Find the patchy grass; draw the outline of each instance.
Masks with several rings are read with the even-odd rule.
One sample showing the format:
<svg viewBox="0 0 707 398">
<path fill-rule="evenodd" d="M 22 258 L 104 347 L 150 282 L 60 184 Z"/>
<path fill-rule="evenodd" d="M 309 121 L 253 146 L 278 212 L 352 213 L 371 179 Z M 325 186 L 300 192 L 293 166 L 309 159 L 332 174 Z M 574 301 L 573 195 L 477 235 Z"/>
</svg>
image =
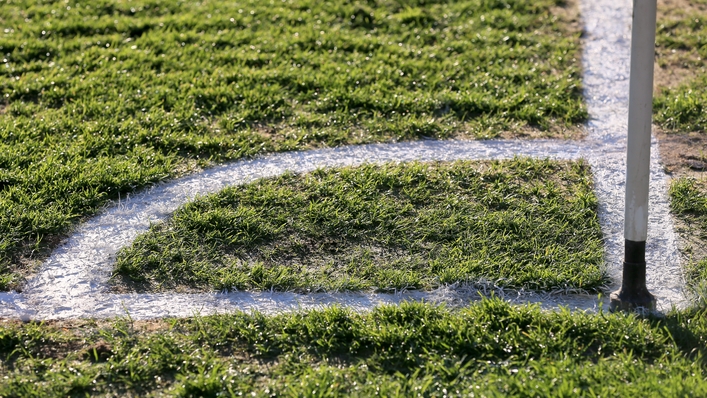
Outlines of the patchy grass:
<svg viewBox="0 0 707 398">
<path fill-rule="evenodd" d="M 701 234 L 704 234 L 707 238 L 707 196 L 703 193 L 707 181 L 700 181 L 693 179 L 681 178 L 673 181 L 670 190 L 671 200 L 672 198 L 671 206 L 672 210 L 677 214 L 687 217 L 689 217 L 693 220 L 697 230 L 701 230 Z"/>
<path fill-rule="evenodd" d="M 24 397 L 78 396 L 86 394 L 120 396 L 331 396 L 550 396 L 702 396 L 707 390 L 704 356 L 707 322 L 704 311 L 670 314 L 662 319 L 642 319 L 632 315 L 601 313 L 542 312 L 537 306 L 512 306 L 497 299 L 488 299 L 458 311 L 416 303 L 379 307 L 362 314 L 339 308 L 274 316 L 238 313 L 189 319 L 137 322 L 126 319 L 99 324 L 92 322 L 34 324 L 4 323 L 0 331 L 0 395 Z"/>
<path fill-rule="evenodd" d="M 676 218 L 676 230 L 680 233 L 682 250 L 686 257 L 686 274 L 688 282 L 700 297 L 705 295 L 707 279 L 707 183 L 704 175 L 707 170 L 707 112 L 707 95 L 704 88 L 707 84 L 707 72 L 704 61 L 707 56 L 707 0 L 665 0 L 659 10 L 657 45 L 657 62 L 656 87 L 659 93 L 654 102 L 655 121 L 660 127 L 658 136 L 665 170 L 672 175 L 670 194 L 672 210 Z"/>
<path fill-rule="evenodd" d="M 363 2 L 277 1 L 184 2 L 159 0 L 67 2 L 2 0 L 0 4 L 0 290 L 19 287 L 23 277 L 78 220 L 99 210 L 107 201 L 138 188 L 216 162 L 267 152 L 369 142 L 415 139 L 419 137 L 485 137 L 523 135 L 565 136 L 587 116 L 580 94 L 579 34 L 573 14 L 561 8 L 562 0 L 367 1 Z"/>
<path fill-rule="evenodd" d="M 407 163 L 328 169 L 302 175 L 289 174 L 223 190 L 219 193 L 199 199 L 178 209 L 169 221 L 154 226 L 118 255 L 115 276 L 124 276 L 140 290 L 197 289 L 268 289 L 305 291 L 378 289 L 431 289 L 441 284 L 488 279 L 504 286 L 544 289 L 568 288 L 596 289 L 604 283 L 602 236 L 596 213 L 597 201 L 587 163 L 519 158 L 506 161 L 469 161 L 449 163 Z"/>
<path fill-rule="evenodd" d="M 691 178 L 682 177 L 673 180 L 670 187 L 671 209 L 678 218 L 679 231 L 686 242 L 684 250 L 688 257 L 686 271 L 688 282 L 700 295 L 707 291 L 707 250 L 702 243 L 707 241 L 707 179 L 698 180 Z"/>
<path fill-rule="evenodd" d="M 701 0 L 691 1 L 671 0 L 660 9 L 660 18 L 658 22 L 657 41 L 657 64 L 656 83 L 658 94 L 654 101 L 655 122 L 667 132 L 705 132 L 707 125 L 707 92 L 703 89 L 707 84 L 707 74 L 704 61 L 707 56 L 707 1 Z"/>
</svg>

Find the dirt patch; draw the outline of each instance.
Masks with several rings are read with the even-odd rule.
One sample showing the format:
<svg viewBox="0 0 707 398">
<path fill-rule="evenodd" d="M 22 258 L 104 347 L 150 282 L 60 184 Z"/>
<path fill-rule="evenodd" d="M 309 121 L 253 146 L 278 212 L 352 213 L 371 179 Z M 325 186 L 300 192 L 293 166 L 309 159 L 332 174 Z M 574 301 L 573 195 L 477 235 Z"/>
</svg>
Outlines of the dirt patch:
<svg viewBox="0 0 707 398">
<path fill-rule="evenodd" d="M 88 360 L 92 362 L 104 362 L 108 360 L 114 354 L 113 349 L 109 344 L 102 340 L 100 340 L 84 348 L 80 353 L 80 357 L 83 359 Z"/>
<path fill-rule="evenodd" d="M 660 150 L 661 159 L 666 173 L 674 177 L 687 176 L 697 178 L 701 178 L 707 176 L 707 135 L 699 132 L 679 133 L 666 133 L 656 127 Z"/>
<path fill-rule="evenodd" d="M 703 62 L 699 56 L 691 52 L 683 50 L 679 50 L 657 49 L 658 55 L 654 67 L 654 93 L 658 95 L 662 89 L 675 88 L 679 86 L 684 82 L 695 76 L 696 69 L 705 72 L 705 68 Z"/>
</svg>

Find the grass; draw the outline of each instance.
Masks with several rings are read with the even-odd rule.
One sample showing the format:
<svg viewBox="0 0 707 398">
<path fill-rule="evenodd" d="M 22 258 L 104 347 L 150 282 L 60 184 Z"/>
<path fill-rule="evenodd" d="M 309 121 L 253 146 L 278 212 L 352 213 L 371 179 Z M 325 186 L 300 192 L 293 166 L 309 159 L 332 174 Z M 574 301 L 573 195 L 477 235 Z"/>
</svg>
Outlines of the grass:
<svg viewBox="0 0 707 398">
<path fill-rule="evenodd" d="M 495 137 L 501 133 L 522 134 L 534 129 L 547 136 L 563 136 L 566 130 L 587 117 L 580 93 L 579 32 L 559 9 L 562 0 L 469 0 L 459 1 L 371 0 L 363 2 L 271 1 L 190 2 L 153 0 L 54 1 L 2 0 L 0 4 L 0 290 L 20 287 L 23 277 L 79 220 L 96 212 L 108 201 L 145 186 L 217 162 L 268 152 L 369 142 L 405 140 L 423 137 Z"/>
<path fill-rule="evenodd" d="M 241 2 L 41 2 L 0 0 L 0 271 L 0 290 L 19 286 L 23 275 L 61 233 L 117 196 L 208 164 L 266 152 L 355 143 L 434 137 L 491 137 L 504 130 L 521 135 L 528 126 L 545 129 L 548 136 L 587 117 L 579 95 L 578 36 L 549 12 L 560 2 L 476 0 L 434 3 L 372 1 L 341 4 L 322 2 L 249 3 Z M 273 316 L 245 313 L 144 322 L 130 320 L 27 323 L 0 320 L 0 396 L 291 396 L 706 396 L 705 363 L 707 324 L 705 310 L 674 312 L 661 319 L 603 313 L 542 312 L 537 306 L 513 306 L 493 298 L 458 310 L 413 303 L 380 307 L 362 314 L 339 308 Z M 582 225 L 596 249 L 586 257 L 598 266 L 593 197 L 584 166 L 539 161 L 508 171 L 502 163 L 476 172 L 514 178 L 484 181 L 491 191 L 477 190 L 480 205 L 501 207 L 511 204 L 537 212 L 556 205 L 549 217 L 589 217 Z M 683 87 L 668 90 L 656 98 L 657 122 L 670 129 L 704 130 L 702 76 Z M 704 195 L 687 179 L 671 187 L 675 211 L 698 224 L 704 222 Z M 289 176 L 257 183 L 271 191 L 302 186 L 317 175 L 336 186 L 336 175 L 323 171 L 307 176 Z M 412 170 L 432 170 L 413 182 L 453 172 L 455 165 L 386 166 L 387 177 L 405 177 Z M 702 40 L 701 26 L 688 21 L 660 31 L 659 41 L 676 31 L 683 40 Z M 220 258 L 233 246 L 217 246 L 202 254 L 175 241 L 175 251 Z M 574 202 L 587 212 L 560 214 L 578 185 L 586 203 Z M 531 225 L 507 208 L 496 208 L 515 226 Z M 264 241 L 252 224 L 241 232 L 259 237 L 245 246 L 249 251 Z M 357 245 L 374 236 L 375 228 L 354 230 Z M 194 288 L 219 287 L 207 271 Z M 216 202 L 213 216 L 233 216 Z M 420 288 L 441 281 L 422 274 Z M 511 189 L 525 193 L 509 197 L 493 195 Z M 257 289 L 258 283 L 246 271 L 244 282 Z M 403 204 L 399 191 L 385 204 Z M 407 242 L 415 250 L 428 242 L 420 239 Z M 209 205 L 214 195 L 189 206 Z M 358 168 L 339 171 L 355 178 Z M 166 224 L 150 231 L 156 239 Z M 413 225 L 413 231 L 425 233 L 425 226 Z M 325 217 L 324 205 L 312 214 Z M 449 226 L 463 226 L 468 217 Z M 681 50 L 680 44 L 661 44 Z M 382 170 L 368 169 L 368 177 Z"/>
<path fill-rule="evenodd" d="M 605 281 L 602 236 L 596 212 L 597 202 L 588 165 L 582 161 L 572 162 L 518 158 L 505 161 L 468 161 L 449 163 L 404 163 L 328 169 L 302 175 L 291 174 L 226 189 L 217 194 L 203 197 L 178 209 L 169 221 L 154 226 L 118 255 L 115 279 L 127 278 L 138 290 L 201 289 L 239 289 L 315 291 L 354 290 L 430 289 L 443 284 L 489 280 L 503 286 L 550 290 L 560 288 L 598 289 Z"/>
<path fill-rule="evenodd" d="M 707 84 L 707 72 L 704 66 L 704 60 L 707 56 L 707 2 L 703 0 L 690 1 L 692 7 L 683 10 L 679 8 L 665 10 L 663 18 L 658 21 L 657 40 L 658 65 L 676 73 L 675 81 L 658 82 L 659 86 L 667 83 L 669 87 L 662 87 L 654 100 L 654 121 L 667 132 L 705 132 L 707 128 L 707 92 L 703 89 Z"/>
<path fill-rule="evenodd" d="M 707 180 L 703 179 L 699 180 L 693 178 L 681 177 L 672 181 L 669 192 L 671 200 L 671 209 L 681 222 L 686 225 L 687 233 L 693 242 L 707 242 Z M 688 282 L 700 296 L 706 292 L 707 284 L 707 257 L 704 248 L 686 247 L 689 257 L 686 266 L 686 275 Z"/>
<path fill-rule="evenodd" d="M 110 322 L 83 321 L 74 323 L 5 323 L 0 330 L 0 396 L 37 397 L 98 395 L 117 396 L 328 396 L 485 396 L 702 396 L 707 390 L 704 356 L 707 322 L 704 310 L 670 314 L 661 319 L 609 313 L 543 312 L 536 306 L 512 306 L 498 299 L 488 299 L 459 310 L 416 303 L 379 307 L 365 314 L 337 308 L 273 316 L 243 313 L 136 323 L 127 318 Z"/>
<path fill-rule="evenodd" d="M 655 121 L 666 133 L 694 137 L 683 144 L 687 150 L 679 153 L 680 160 L 690 159 L 704 162 L 704 149 L 699 146 L 704 145 L 707 128 L 707 92 L 703 89 L 707 84 L 707 71 L 703 60 L 707 57 L 707 27 L 704 22 L 707 17 L 707 0 L 694 0 L 687 6 L 663 10 L 663 16 L 658 23 L 657 48 L 659 67 L 674 73 L 674 77 L 663 82 L 659 80 L 659 85 L 664 85 L 654 102 Z M 685 167 L 678 169 L 670 187 L 671 207 L 682 233 L 684 251 L 688 258 L 686 262 L 686 275 L 688 282 L 701 296 L 707 280 L 707 251 L 703 248 L 707 238 L 707 186 L 704 177 L 699 177 L 699 173 Z"/>
</svg>

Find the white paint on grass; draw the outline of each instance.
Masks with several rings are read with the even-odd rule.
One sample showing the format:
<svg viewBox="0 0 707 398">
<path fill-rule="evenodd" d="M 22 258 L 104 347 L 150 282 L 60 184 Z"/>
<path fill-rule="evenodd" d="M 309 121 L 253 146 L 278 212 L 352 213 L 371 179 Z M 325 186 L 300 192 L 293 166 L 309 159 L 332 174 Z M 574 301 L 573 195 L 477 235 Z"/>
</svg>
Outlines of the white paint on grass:
<svg viewBox="0 0 707 398">
<path fill-rule="evenodd" d="M 427 141 L 356 146 L 269 155 L 253 160 L 234 162 L 156 186 L 128 198 L 80 226 L 67 242 L 58 247 L 21 294 L 11 293 L 0 294 L 0 317 L 39 319 L 121 316 L 128 312 L 133 319 L 218 313 L 236 310 L 256 310 L 268 313 L 314 308 L 338 304 L 361 310 L 385 303 L 398 303 L 404 300 L 422 300 L 462 305 L 492 292 L 512 302 L 536 302 L 549 309 L 561 305 L 577 309 L 596 309 L 600 304 L 596 296 L 569 292 L 542 293 L 496 289 L 492 281 L 475 284 L 447 286 L 430 292 L 411 291 L 394 294 L 346 293 L 301 294 L 278 292 L 249 292 L 190 294 L 109 294 L 108 279 L 118 250 L 128 245 L 152 223 L 163 220 L 179 207 L 198 196 L 216 192 L 227 186 L 247 183 L 258 178 L 277 176 L 287 171 L 306 172 L 319 168 L 393 161 L 423 161 L 471 159 L 507 159 L 517 155 L 561 159 L 585 158 L 591 164 L 600 205 L 599 216 L 606 242 L 607 272 L 614 283 L 607 290 L 617 289 L 623 254 L 623 199 L 625 179 L 625 145 L 627 109 L 630 2 L 626 0 L 595 0 L 581 5 L 588 36 L 584 46 L 585 92 L 591 117 L 588 125 L 589 137 L 581 142 L 545 140 L 527 141 Z M 671 305 L 684 306 L 683 282 L 666 193 L 666 178 L 660 166 L 657 149 L 653 142 L 649 231 L 647 254 L 649 288 L 658 299 L 658 308 L 669 309 Z"/>
</svg>

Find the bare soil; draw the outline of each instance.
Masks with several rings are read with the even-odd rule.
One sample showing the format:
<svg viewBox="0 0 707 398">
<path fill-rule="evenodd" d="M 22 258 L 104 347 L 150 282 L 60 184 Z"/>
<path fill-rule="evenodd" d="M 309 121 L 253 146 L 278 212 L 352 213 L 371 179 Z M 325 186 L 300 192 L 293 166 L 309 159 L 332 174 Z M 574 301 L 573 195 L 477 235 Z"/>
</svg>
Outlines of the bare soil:
<svg viewBox="0 0 707 398">
<path fill-rule="evenodd" d="M 707 134 L 696 132 L 674 133 L 665 133 L 657 127 L 655 129 L 659 142 L 660 153 L 665 172 L 674 177 L 682 177 L 680 176 L 693 177 L 699 179 L 707 176 Z"/>
</svg>

